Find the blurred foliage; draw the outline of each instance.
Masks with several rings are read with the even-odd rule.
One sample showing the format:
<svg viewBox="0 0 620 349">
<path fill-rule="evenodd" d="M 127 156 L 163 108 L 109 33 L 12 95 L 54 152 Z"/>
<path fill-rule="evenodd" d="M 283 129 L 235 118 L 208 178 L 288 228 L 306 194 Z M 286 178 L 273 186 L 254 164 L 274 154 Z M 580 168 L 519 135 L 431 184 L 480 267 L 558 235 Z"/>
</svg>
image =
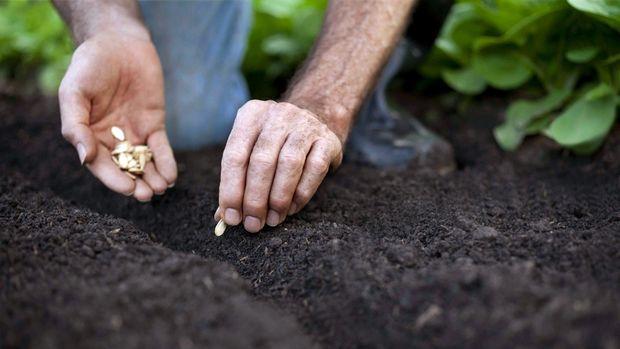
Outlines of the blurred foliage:
<svg viewBox="0 0 620 349">
<path fill-rule="evenodd" d="M 323 13 L 328 0 L 252 0 L 254 8 L 254 20 L 243 68 L 254 97 L 276 98 L 283 89 L 296 67 L 300 64 L 311 47 L 314 39 L 320 29 Z M 55 93 L 68 64 L 73 47 L 67 30 L 49 1 L 8 0 L 0 2 L 0 82 L 17 81 L 23 86 L 27 82 L 37 81 L 40 88 L 47 93 Z"/>
<path fill-rule="evenodd" d="M 275 98 L 282 90 L 298 65 L 301 63 L 312 46 L 314 40 L 320 30 L 324 11 L 327 5 L 327 0 L 253 0 L 254 20 L 248 43 L 248 48 L 243 66 L 243 70 L 252 91 L 252 95 L 257 98 Z"/>
<path fill-rule="evenodd" d="M 446 84 L 463 94 L 474 95 L 484 92 L 488 86 L 503 90 L 510 90 L 532 86 L 541 90 L 538 94 L 544 97 L 537 100 L 517 100 L 508 107 L 505 122 L 493 131 L 499 145 L 506 150 L 516 150 L 526 135 L 542 133 L 577 153 L 587 154 L 597 150 L 615 122 L 620 91 L 620 0 L 460 0 L 452 9 L 432 50 L 420 71 L 427 76 L 443 79 Z"/>
<path fill-rule="evenodd" d="M 0 3 L 0 80 L 4 85 L 8 81 L 22 82 L 22 87 L 27 89 L 24 82 L 37 81 L 40 88 L 47 93 L 55 93 L 69 62 L 73 46 L 65 26 L 48 1 L 7 0 Z"/>
<path fill-rule="evenodd" d="M 507 110 L 505 122 L 494 130 L 495 137 L 501 147 L 507 150 L 516 149 L 526 135 L 542 133 L 577 153 L 590 153 L 598 148 L 615 122 L 620 96 L 620 0 L 457 0 L 451 11 L 431 52 L 419 70 L 424 76 L 442 80 L 453 89 L 467 95 L 481 94 L 489 87 L 502 90 L 533 89 L 540 99 L 514 101 Z M 282 92 L 294 71 L 304 59 L 320 29 L 327 0 L 253 0 L 254 20 L 243 68 L 253 96 L 257 98 L 275 98 Z M 48 1 L 7 0 L 0 3 L 0 82 L 15 81 L 35 81 L 45 93 L 55 92 L 69 61 L 73 46 L 63 23 Z"/>
</svg>

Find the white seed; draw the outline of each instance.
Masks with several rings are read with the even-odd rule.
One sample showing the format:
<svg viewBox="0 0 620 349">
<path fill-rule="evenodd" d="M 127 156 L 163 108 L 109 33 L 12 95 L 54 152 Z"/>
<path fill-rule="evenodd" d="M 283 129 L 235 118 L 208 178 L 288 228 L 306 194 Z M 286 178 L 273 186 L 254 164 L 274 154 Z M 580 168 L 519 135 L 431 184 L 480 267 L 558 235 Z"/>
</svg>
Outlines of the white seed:
<svg viewBox="0 0 620 349">
<path fill-rule="evenodd" d="M 131 156 L 129 154 L 125 153 L 120 153 L 118 159 L 119 163 L 119 167 L 122 169 L 127 169 L 131 166 L 129 166 L 130 160 L 133 160 Z"/>
<path fill-rule="evenodd" d="M 139 160 L 139 166 L 140 170 L 144 170 L 146 163 L 146 157 L 144 153 L 140 153 L 138 158 Z"/>
<path fill-rule="evenodd" d="M 117 144 L 112 152 L 113 155 L 128 152 L 132 152 L 133 150 L 133 148 L 130 142 L 126 141 L 123 141 Z"/>
<path fill-rule="evenodd" d="M 111 128 L 111 132 L 113 136 L 113 137 L 122 142 L 123 141 L 125 140 L 125 136 L 123 130 L 116 126 L 114 126 Z"/>
<path fill-rule="evenodd" d="M 150 150 L 148 146 L 144 145 L 137 145 L 133 147 L 133 152 L 140 153 L 145 153 L 150 152 Z"/>
<path fill-rule="evenodd" d="M 214 231 L 215 235 L 219 237 L 219 236 L 223 235 L 227 227 L 226 223 L 221 219 L 220 220 L 217 224 Z"/>
</svg>

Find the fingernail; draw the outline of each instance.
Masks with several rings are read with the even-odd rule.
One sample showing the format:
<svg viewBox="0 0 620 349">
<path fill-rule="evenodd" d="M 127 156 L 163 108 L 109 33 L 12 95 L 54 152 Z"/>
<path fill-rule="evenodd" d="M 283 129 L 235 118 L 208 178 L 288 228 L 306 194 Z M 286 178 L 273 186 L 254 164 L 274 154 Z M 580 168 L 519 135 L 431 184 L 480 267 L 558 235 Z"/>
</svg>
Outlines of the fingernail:
<svg viewBox="0 0 620 349">
<path fill-rule="evenodd" d="M 239 211 L 235 209 L 229 208 L 225 211 L 224 219 L 225 221 L 228 225 L 238 225 L 241 221 L 242 218 Z"/>
<path fill-rule="evenodd" d="M 289 210 L 288 215 L 291 215 L 295 213 L 297 209 L 297 205 L 296 203 L 292 203 Z"/>
<path fill-rule="evenodd" d="M 256 217 L 250 216 L 246 216 L 244 222 L 244 228 L 249 232 L 255 233 L 259 231 L 262 227 L 261 226 L 261 221 Z"/>
<path fill-rule="evenodd" d="M 218 207 L 214 214 L 213 218 L 217 221 L 218 220 L 221 218 L 220 215 L 221 208 L 219 207 Z"/>
<path fill-rule="evenodd" d="M 273 210 L 269 210 L 267 218 L 266 224 L 272 227 L 273 227 L 277 226 L 280 222 L 280 217 L 279 213 Z"/>
<path fill-rule="evenodd" d="M 78 143 L 76 147 L 81 165 L 83 165 L 85 160 L 86 154 L 86 150 L 83 144 L 82 143 Z"/>
<path fill-rule="evenodd" d="M 172 183 L 168 185 L 168 188 L 173 188 L 175 185 L 175 183 Z"/>
</svg>

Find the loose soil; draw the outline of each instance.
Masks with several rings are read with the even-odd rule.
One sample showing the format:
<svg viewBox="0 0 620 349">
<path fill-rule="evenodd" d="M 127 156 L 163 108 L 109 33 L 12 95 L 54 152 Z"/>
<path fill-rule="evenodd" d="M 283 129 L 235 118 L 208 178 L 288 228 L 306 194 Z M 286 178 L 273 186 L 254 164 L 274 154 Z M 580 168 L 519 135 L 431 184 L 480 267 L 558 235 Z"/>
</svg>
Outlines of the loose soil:
<svg viewBox="0 0 620 349">
<path fill-rule="evenodd" d="M 231 227 L 221 239 L 213 236 L 221 148 L 179 153 L 180 177 L 176 187 L 145 205 L 109 192 L 79 165 L 75 152 L 60 137 L 57 106 L 48 100 L 2 99 L 0 109 L 0 347 L 62 348 L 67 347 L 240 347 L 325 348 L 380 347 L 515 347 L 530 348 L 569 347 L 620 348 L 620 137 L 613 136 L 598 155 L 591 158 L 574 158 L 542 140 L 530 140 L 517 154 L 503 154 L 492 141 L 490 129 L 497 122 L 503 103 L 491 100 L 468 110 L 468 118 L 447 116 L 455 111 L 432 102 L 408 107 L 416 112 L 441 116 L 429 123 L 454 144 L 459 170 L 439 178 L 412 169 L 397 172 L 347 164 L 328 178 L 308 207 L 280 227 L 252 235 Z"/>
</svg>

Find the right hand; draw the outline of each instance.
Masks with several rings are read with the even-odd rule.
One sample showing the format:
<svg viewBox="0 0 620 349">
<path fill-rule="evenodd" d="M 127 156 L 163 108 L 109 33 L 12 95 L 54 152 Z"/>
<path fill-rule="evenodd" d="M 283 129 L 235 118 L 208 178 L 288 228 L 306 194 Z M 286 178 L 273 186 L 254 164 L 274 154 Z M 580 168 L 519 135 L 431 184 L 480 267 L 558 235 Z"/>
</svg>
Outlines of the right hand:
<svg viewBox="0 0 620 349">
<path fill-rule="evenodd" d="M 76 148 L 81 162 L 105 185 L 112 190 L 128 196 L 132 195 L 140 201 L 149 201 L 154 194 L 161 194 L 175 183 L 177 176 L 177 166 L 165 131 L 165 104 L 162 68 L 155 48 L 148 37 L 141 37 L 111 31 L 98 34 L 83 42 L 74 52 L 71 63 L 59 89 L 59 98 L 63 136 Z M 116 143 L 110 132 L 112 126 L 119 126 L 132 144 L 147 144 L 153 152 L 153 161 L 147 164 L 142 177 L 132 180 L 115 165 L 110 154 Z"/>
</svg>

